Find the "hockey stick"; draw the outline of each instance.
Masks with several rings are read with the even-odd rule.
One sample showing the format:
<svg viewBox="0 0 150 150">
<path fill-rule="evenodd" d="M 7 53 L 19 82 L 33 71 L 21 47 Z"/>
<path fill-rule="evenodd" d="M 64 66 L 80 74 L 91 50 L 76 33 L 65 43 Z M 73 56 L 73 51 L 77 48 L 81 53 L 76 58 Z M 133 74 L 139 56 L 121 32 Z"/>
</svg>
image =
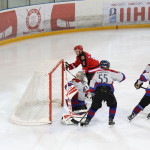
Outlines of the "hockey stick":
<svg viewBox="0 0 150 150">
<path fill-rule="evenodd" d="M 142 89 L 148 89 L 146 88 L 141 86 Z"/>
<path fill-rule="evenodd" d="M 68 69 L 66 69 L 72 76 L 76 78 L 76 76 L 71 73 Z M 65 64 L 69 65 L 68 62 L 65 62 Z"/>
<path fill-rule="evenodd" d="M 78 123 L 78 126 L 81 126 L 81 123 L 83 119 L 84 119 L 88 112 L 89 111 L 87 111 Z"/>
<path fill-rule="evenodd" d="M 76 76 L 72 74 L 69 70 L 67 70 L 72 76 L 76 78 Z"/>
<path fill-rule="evenodd" d="M 87 115 L 88 111 L 84 114 L 84 116 L 79 120 L 81 121 L 78 121 L 73 118 L 72 121 L 73 123 L 78 125 L 79 127 L 82 121 L 85 117 Z"/>
</svg>

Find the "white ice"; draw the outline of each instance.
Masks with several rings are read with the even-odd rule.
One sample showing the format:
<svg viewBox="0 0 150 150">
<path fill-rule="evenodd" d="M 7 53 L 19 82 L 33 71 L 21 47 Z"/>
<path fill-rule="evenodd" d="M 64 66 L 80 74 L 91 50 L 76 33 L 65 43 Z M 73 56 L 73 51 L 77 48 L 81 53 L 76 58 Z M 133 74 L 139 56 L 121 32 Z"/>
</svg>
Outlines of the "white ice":
<svg viewBox="0 0 150 150">
<path fill-rule="evenodd" d="M 143 96 L 145 92 L 143 89 L 137 90 L 133 86 L 136 80 L 150 62 L 150 31 L 149 27 L 144 29 L 129 29 L 113 30 L 93 31 L 56 35 L 32 39 L 13 43 L 6 45 L 0 47 L 0 149 L 3 150 L 77 150 L 92 150 L 149 150 L 150 146 L 150 120 L 147 120 L 146 116 L 150 111 L 150 106 L 146 107 L 132 122 L 127 121 L 127 117 L 132 111 L 132 110 L 138 103 Z M 110 61 L 112 69 L 123 72 L 126 76 L 126 80 L 121 83 L 114 83 L 115 89 L 115 93 L 118 103 L 118 107 L 115 119 L 116 124 L 112 127 L 108 127 L 108 108 L 104 102 L 102 109 L 98 110 L 98 111 L 93 119 L 87 127 L 79 127 L 75 125 L 69 126 L 60 124 L 60 119 L 63 108 L 58 112 L 54 112 L 53 121 L 52 125 L 32 126 L 22 126 L 13 124 L 9 122 L 9 118 L 19 101 L 28 84 L 28 83 L 32 76 L 34 69 L 41 63 L 46 60 L 63 59 L 69 63 L 75 61 L 75 54 L 72 48 L 78 44 L 83 44 L 84 50 L 90 53 L 99 60 L 106 59 Z M 80 67 L 77 69 L 71 72 L 74 73 L 81 69 Z M 147 83 L 143 84 L 146 88 Z"/>
</svg>

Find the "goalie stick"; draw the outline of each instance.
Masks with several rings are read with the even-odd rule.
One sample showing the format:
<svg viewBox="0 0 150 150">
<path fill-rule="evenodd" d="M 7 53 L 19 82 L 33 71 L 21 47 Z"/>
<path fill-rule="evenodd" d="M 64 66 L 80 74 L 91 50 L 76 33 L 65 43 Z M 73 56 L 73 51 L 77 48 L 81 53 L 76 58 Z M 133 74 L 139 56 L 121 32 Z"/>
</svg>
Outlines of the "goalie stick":
<svg viewBox="0 0 150 150">
<path fill-rule="evenodd" d="M 67 125 L 69 125 L 78 124 L 82 118 L 85 119 L 83 117 L 85 113 L 80 114 L 76 114 L 74 112 L 71 118 L 71 116 L 66 114 L 67 115 L 63 115 L 62 120 L 63 123 Z"/>
<path fill-rule="evenodd" d="M 78 125 L 81 126 L 81 123 L 84 118 L 85 118 L 86 114 L 87 116 L 88 110 L 79 121 L 78 121 L 73 118 L 72 121 L 73 123 Z"/>
</svg>

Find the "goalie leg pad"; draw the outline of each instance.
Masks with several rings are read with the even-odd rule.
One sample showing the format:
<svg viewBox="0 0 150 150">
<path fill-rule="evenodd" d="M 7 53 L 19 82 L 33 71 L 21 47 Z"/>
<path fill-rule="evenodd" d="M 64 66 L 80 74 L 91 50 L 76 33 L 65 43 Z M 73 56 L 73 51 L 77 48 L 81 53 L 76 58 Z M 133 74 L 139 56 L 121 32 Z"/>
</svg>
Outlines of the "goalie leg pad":
<svg viewBox="0 0 150 150">
<path fill-rule="evenodd" d="M 71 120 L 74 118 L 70 115 L 63 115 L 62 118 L 62 122 L 65 124 L 69 125 L 74 124 Z"/>
<path fill-rule="evenodd" d="M 72 116 L 70 115 L 63 115 L 62 118 L 62 122 L 67 125 L 78 124 L 79 122 L 85 114 L 86 113 L 81 113 L 83 114 L 73 114 Z M 83 119 L 84 122 L 86 117 Z"/>
</svg>

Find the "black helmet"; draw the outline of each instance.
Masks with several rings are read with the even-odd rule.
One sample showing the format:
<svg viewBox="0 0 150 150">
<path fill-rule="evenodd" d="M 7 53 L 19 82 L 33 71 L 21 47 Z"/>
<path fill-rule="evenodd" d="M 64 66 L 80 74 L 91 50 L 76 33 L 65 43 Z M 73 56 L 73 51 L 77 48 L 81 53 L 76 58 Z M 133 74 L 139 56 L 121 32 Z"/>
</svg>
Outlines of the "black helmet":
<svg viewBox="0 0 150 150">
<path fill-rule="evenodd" d="M 107 69 L 105 68 L 109 69 L 110 65 L 110 63 L 106 60 L 102 60 L 100 63 L 101 70 L 102 69 Z"/>
</svg>

